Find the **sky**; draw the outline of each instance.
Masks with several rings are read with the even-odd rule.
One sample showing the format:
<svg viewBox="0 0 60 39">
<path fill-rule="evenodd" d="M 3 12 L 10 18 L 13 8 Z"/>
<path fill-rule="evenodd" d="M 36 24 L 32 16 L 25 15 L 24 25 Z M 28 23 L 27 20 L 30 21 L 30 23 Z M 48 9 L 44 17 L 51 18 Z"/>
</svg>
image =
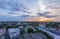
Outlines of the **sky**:
<svg viewBox="0 0 60 39">
<path fill-rule="evenodd" d="M 60 0 L 0 0 L 0 21 L 43 21 L 41 22 L 46 21 L 55 21 L 59 22 L 60 20 Z"/>
</svg>

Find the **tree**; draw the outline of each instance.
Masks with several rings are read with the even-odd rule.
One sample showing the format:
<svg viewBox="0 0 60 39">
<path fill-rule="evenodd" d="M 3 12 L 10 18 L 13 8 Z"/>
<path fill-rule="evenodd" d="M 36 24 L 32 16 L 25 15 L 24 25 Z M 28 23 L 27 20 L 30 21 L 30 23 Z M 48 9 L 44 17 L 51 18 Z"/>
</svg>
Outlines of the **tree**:
<svg viewBox="0 0 60 39">
<path fill-rule="evenodd" d="M 28 28 L 28 33 L 33 33 L 33 29 L 32 28 Z"/>
</svg>

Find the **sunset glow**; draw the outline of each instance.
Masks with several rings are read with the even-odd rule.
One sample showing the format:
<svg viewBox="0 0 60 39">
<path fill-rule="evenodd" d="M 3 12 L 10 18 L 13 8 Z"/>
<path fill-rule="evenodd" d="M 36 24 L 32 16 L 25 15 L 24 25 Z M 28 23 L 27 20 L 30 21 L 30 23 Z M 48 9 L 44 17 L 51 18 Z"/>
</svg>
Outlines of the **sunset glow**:
<svg viewBox="0 0 60 39">
<path fill-rule="evenodd" d="M 2 0 L 0 2 L 0 21 L 40 21 L 42 22 L 47 21 L 45 22 L 52 21 L 60 21 L 60 0 L 4 0 L 6 1 Z"/>
<path fill-rule="evenodd" d="M 35 18 L 34 18 L 26 20 L 24 21 L 33 21 L 44 22 L 50 22 L 54 21 L 54 18 L 49 18 L 41 17 L 37 17 Z"/>
</svg>

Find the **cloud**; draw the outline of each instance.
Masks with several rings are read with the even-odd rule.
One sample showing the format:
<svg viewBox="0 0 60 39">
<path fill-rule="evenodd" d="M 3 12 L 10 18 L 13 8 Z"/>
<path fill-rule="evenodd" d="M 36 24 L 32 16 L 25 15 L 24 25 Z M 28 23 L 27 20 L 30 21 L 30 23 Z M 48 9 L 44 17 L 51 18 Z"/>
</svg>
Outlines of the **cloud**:
<svg viewBox="0 0 60 39">
<path fill-rule="evenodd" d="M 49 16 L 50 12 L 46 12 L 44 13 L 38 13 L 38 16 L 46 17 L 47 18 L 51 18 L 58 17 L 58 15 L 50 15 Z"/>
<path fill-rule="evenodd" d="M 0 21 L 21 21 L 29 19 L 27 18 L 29 17 L 20 16 L 22 17 L 18 16 L 14 16 L 4 15 L 0 15 Z"/>
<path fill-rule="evenodd" d="M 39 8 L 40 6 L 43 10 L 41 11 L 41 8 L 40 11 L 44 13 L 39 13 L 37 14 L 40 16 L 42 16 L 48 18 L 54 18 L 60 20 L 57 18 L 60 18 L 60 0 L 39 0 Z M 48 14 L 45 13 L 46 11 L 51 13 Z M 42 6 L 40 5 L 44 6 L 45 7 L 41 7 Z M 57 21 L 57 20 L 56 19 L 56 21 Z"/>
<path fill-rule="evenodd" d="M 19 12 L 20 11 L 28 13 L 29 12 L 25 10 L 28 9 L 24 6 L 23 5 L 23 4 L 19 2 L 21 0 L 8 0 L 10 1 L 6 0 L 5 1 L 3 0 L 1 1 L 0 2 L 0 9 L 2 9 L 11 14 L 12 13 Z"/>
<path fill-rule="evenodd" d="M 4 20 L 3 16 L 4 18 L 5 16 L 5 20 L 10 20 L 8 19 L 13 20 L 21 20 L 19 19 L 23 20 L 26 19 L 24 20 L 31 19 L 35 19 L 36 18 L 37 21 L 37 18 L 36 17 L 40 17 L 39 18 L 43 17 L 47 19 L 50 18 L 48 19 L 53 18 L 55 18 L 57 22 L 58 19 L 59 21 L 60 15 L 60 0 L 0 0 L 0 17 L 1 19 L 0 20 Z"/>
</svg>

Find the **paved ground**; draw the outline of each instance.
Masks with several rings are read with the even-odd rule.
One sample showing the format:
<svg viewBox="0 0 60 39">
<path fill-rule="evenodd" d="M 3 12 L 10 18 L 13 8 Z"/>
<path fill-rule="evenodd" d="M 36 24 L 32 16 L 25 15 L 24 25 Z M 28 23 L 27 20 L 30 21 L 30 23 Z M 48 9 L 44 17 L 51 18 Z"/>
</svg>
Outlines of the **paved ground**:
<svg viewBox="0 0 60 39">
<path fill-rule="evenodd" d="M 44 39 L 45 38 L 43 34 L 39 33 L 35 33 L 32 35 L 33 39 Z"/>
<path fill-rule="evenodd" d="M 24 39 L 45 39 L 45 36 L 43 34 L 39 33 L 32 33 L 34 34 L 29 33 L 25 33 L 24 35 Z"/>
<path fill-rule="evenodd" d="M 33 39 L 31 33 L 26 33 L 22 36 L 24 36 L 24 39 Z"/>
</svg>

